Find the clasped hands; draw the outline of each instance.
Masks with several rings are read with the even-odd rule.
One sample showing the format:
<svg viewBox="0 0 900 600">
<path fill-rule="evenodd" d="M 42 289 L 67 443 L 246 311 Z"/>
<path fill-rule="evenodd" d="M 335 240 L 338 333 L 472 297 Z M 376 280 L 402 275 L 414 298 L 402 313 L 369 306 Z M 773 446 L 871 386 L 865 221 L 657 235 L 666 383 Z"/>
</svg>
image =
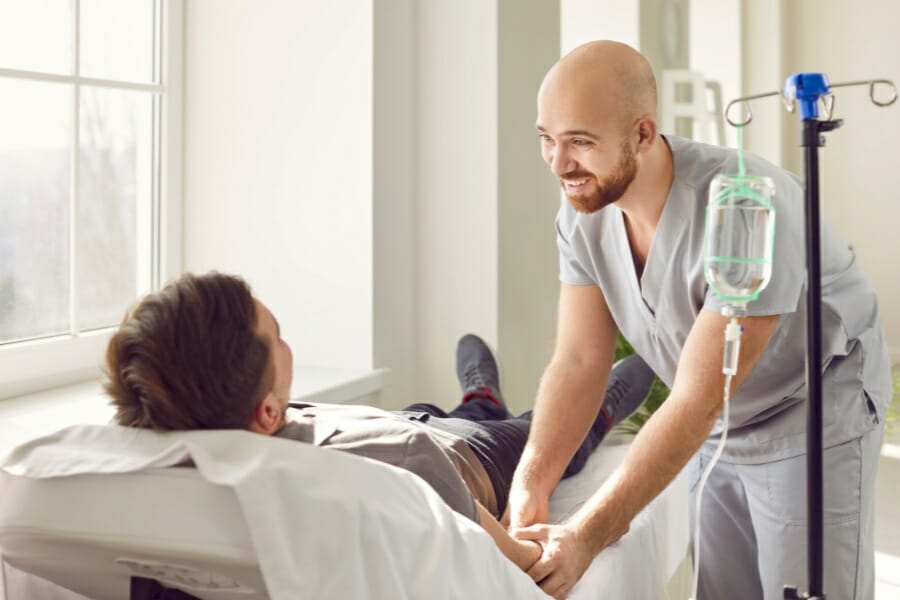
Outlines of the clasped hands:
<svg viewBox="0 0 900 600">
<path fill-rule="evenodd" d="M 545 593 L 559 600 L 566 598 L 592 561 L 593 554 L 579 528 L 574 523 L 547 524 L 549 513 L 549 499 L 527 491 L 517 490 L 511 492 L 509 522 L 509 534 L 517 540 L 536 542 L 541 548 L 541 555 L 526 571 Z"/>
</svg>

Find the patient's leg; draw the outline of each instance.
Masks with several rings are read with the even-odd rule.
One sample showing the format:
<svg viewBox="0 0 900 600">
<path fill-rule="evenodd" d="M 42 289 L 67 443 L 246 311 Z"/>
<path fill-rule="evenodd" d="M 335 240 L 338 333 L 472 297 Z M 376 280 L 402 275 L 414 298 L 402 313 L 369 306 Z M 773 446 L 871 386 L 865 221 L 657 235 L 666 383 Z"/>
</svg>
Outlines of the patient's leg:
<svg viewBox="0 0 900 600">
<path fill-rule="evenodd" d="M 431 426 L 454 434 L 464 439 L 482 463 L 490 478 L 495 491 L 499 516 L 504 513 L 514 472 L 526 444 L 530 428 L 532 415 L 531 410 L 513 418 L 507 418 L 506 408 L 496 403 L 489 397 L 471 397 L 448 414 L 438 407 L 428 404 L 415 404 L 404 410 L 413 414 L 426 415 L 439 418 L 420 418 Z M 592 452 L 614 425 L 630 415 L 643 403 L 653 383 L 654 373 L 639 356 L 633 355 L 618 362 L 611 371 L 602 408 L 590 429 L 565 470 L 563 477 L 573 476 L 582 470 Z"/>
<path fill-rule="evenodd" d="M 655 376 L 647 364 L 636 354 L 616 362 L 611 372 L 602 407 L 590 429 L 565 470 L 563 477 L 570 477 L 581 471 L 592 453 L 613 426 L 634 413 L 643 403 L 650 391 Z M 514 471 L 524 449 L 530 427 L 532 413 L 529 411 L 515 418 L 498 421 L 480 421 L 481 430 L 473 434 L 469 442 L 486 464 L 488 471 L 499 475 L 494 487 L 503 487 L 497 494 L 501 515 Z M 455 412 L 461 415 L 471 405 L 477 403 L 473 401 L 459 407 Z M 493 403 L 479 402 L 487 411 Z"/>
<path fill-rule="evenodd" d="M 563 478 L 570 477 L 581 471 L 595 448 L 605 437 L 613 426 L 632 415 L 645 401 L 651 389 L 655 376 L 647 364 L 637 355 L 631 355 L 620 360 L 612 368 L 601 409 L 582 443 L 578 448 L 563 474 Z"/>
<path fill-rule="evenodd" d="M 498 516 L 504 511 L 513 474 L 527 440 L 531 418 L 530 412 L 516 418 L 509 418 L 505 408 L 486 398 L 473 397 L 449 413 L 434 405 L 421 403 L 406 407 L 401 413 L 409 418 L 423 422 L 435 429 L 453 434 L 466 442 L 485 469 L 494 489 L 498 507 Z"/>
<path fill-rule="evenodd" d="M 485 398 L 472 397 L 465 402 L 460 404 L 448 413 L 439 407 L 426 403 L 416 403 L 404 408 L 401 412 L 408 413 L 424 413 L 435 417 L 463 419 L 469 421 L 502 420 L 509 418 L 510 416 L 505 407 Z"/>
</svg>

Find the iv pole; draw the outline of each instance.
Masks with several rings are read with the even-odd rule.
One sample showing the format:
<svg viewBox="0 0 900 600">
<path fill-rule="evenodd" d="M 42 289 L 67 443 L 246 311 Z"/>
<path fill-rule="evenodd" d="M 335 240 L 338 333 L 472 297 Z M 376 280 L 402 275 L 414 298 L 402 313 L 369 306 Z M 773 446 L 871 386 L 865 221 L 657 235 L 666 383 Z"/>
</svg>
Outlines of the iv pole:
<svg viewBox="0 0 900 600">
<path fill-rule="evenodd" d="M 824 567 L 822 393 L 820 224 L 818 148 L 825 145 L 824 134 L 842 126 L 842 119 L 832 119 L 834 98 L 831 94 L 831 87 L 869 85 L 870 100 L 878 106 L 888 106 L 896 101 L 897 93 L 893 83 L 887 80 L 858 81 L 829 85 L 823 73 L 797 73 L 786 80 L 784 91 L 753 95 L 734 100 L 726 107 L 725 118 L 732 125 L 738 127 L 749 124 L 753 117 L 748 101 L 774 95 L 782 95 L 789 112 L 793 112 L 795 99 L 800 105 L 802 122 L 801 145 L 804 149 L 805 179 L 807 264 L 807 352 L 806 375 L 808 395 L 807 449 L 808 568 L 809 593 L 800 593 L 795 586 L 784 586 L 785 600 L 826 600 L 823 588 Z M 746 102 L 747 119 L 740 123 L 734 123 L 728 116 L 732 105 Z M 875 84 L 889 85 L 892 90 L 892 97 L 882 102 L 875 98 Z M 827 109 L 827 118 L 820 120 L 819 107 L 820 99 Z"/>
<path fill-rule="evenodd" d="M 809 595 L 799 595 L 796 587 L 785 586 L 784 599 L 825 599 L 823 587 L 824 572 L 823 447 L 822 425 L 821 276 L 818 148 L 824 145 L 824 133 L 842 126 L 842 120 L 818 120 L 819 99 L 830 91 L 823 74 L 798 74 L 789 78 L 785 86 L 794 88 L 801 109 L 802 125 L 801 144 L 804 150 L 806 201 L 807 283 L 807 354 L 806 375 L 808 394 L 807 455 L 808 556 Z"/>
</svg>

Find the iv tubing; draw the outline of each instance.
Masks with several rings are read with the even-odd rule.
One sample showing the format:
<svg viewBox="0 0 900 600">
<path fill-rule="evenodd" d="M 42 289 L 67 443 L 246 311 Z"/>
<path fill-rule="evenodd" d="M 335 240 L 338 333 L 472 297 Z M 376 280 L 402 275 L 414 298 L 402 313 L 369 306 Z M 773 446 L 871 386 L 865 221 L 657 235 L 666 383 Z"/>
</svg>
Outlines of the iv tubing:
<svg viewBox="0 0 900 600">
<path fill-rule="evenodd" d="M 723 357 L 723 372 L 726 376 L 724 386 L 722 419 L 723 423 L 723 429 L 721 437 L 711 461 L 703 472 L 696 495 L 695 508 L 695 522 L 693 544 L 693 559 L 694 573 L 691 600 L 697 600 L 699 578 L 700 536 L 700 512 L 703 492 L 710 473 L 717 463 L 723 451 L 727 439 L 729 419 L 729 406 L 731 382 L 733 377 L 736 373 L 739 354 L 741 327 L 738 323 L 736 317 L 732 316 L 730 321 L 726 327 Z"/>
</svg>

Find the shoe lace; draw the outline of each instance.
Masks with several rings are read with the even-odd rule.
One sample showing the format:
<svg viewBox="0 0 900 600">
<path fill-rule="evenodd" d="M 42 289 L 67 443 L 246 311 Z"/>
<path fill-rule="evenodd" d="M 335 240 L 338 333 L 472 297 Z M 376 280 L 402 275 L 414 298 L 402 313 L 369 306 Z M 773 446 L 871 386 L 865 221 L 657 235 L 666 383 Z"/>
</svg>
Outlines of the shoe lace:
<svg viewBox="0 0 900 600">
<path fill-rule="evenodd" d="M 464 387 L 467 389 L 486 387 L 480 368 L 480 365 L 476 363 L 472 365 L 464 371 L 463 376 Z"/>
<path fill-rule="evenodd" d="M 621 381 L 615 380 L 606 390 L 606 399 L 610 408 L 617 408 L 622 402 L 622 398 L 626 395 Z"/>
<path fill-rule="evenodd" d="M 619 417 L 618 413 L 621 407 L 621 404 L 626 394 L 625 386 L 622 381 L 616 379 L 607 389 L 605 407 L 606 411 L 611 417 L 615 418 Z"/>
</svg>

